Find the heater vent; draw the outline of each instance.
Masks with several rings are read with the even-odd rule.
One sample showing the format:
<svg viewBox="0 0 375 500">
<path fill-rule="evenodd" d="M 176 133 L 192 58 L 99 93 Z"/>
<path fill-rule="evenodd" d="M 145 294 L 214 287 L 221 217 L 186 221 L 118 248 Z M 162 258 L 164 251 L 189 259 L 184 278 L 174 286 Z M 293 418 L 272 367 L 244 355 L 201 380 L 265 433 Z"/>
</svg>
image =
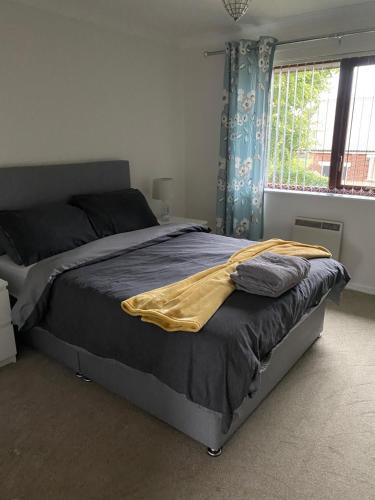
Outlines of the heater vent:
<svg viewBox="0 0 375 500">
<path fill-rule="evenodd" d="M 292 237 L 294 241 L 311 244 L 316 244 L 324 246 L 330 250 L 334 258 L 338 260 L 340 256 L 340 252 L 343 228 L 343 223 L 340 222 L 297 217 L 293 226 Z"/>
</svg>

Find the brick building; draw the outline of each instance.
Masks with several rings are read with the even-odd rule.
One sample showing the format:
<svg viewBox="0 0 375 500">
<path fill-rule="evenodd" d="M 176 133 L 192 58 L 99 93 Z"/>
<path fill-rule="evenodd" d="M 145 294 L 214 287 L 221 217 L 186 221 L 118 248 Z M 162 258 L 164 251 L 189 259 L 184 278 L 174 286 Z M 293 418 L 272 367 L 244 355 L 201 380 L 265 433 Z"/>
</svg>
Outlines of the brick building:
<svg viewBox="0 0 375 500">
<path fill-rule="evenodd" d="M 360 186 L 361 185 L 371 185 L 375 186 L 375 151 L 359 151 L 357 152 L 350 152 L 345 157 L 343 168 L 343 178 L 344 184 Z M 309 158 L 310 158 L 309 169 L 323 175 L 328 177 L 331 155 L 331 151 L 311 151 Z"/>
</svg>

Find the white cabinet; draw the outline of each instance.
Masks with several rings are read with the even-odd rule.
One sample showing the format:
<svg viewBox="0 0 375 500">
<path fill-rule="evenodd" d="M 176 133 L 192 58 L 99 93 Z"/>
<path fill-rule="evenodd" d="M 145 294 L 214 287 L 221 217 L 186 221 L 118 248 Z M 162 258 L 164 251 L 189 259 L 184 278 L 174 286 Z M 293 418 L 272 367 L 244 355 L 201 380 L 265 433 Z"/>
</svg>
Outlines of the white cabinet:
<svg viewBox="0 0 375 500">
<path fill-rule="evenodd" d="M 11 317 L 9 297 L 6 282 L 0 279 L 0 367 L 12 362 L 16 362 L 16 347 L 13 327 L 11 321 Z"/>
</svg>

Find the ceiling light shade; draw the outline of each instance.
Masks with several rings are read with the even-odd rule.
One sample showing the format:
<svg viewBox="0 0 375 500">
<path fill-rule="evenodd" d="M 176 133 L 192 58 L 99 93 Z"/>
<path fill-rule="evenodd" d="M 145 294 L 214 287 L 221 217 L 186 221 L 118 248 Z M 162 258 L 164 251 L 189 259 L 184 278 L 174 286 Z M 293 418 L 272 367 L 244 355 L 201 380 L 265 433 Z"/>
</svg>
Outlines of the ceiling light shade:
<svg viewBox="0 0 375 500">
<path fill-rule="evenodd" d="M 231 17 L 236 21 L 240 19 L 247 11 L 249 6 L 249 0 L 223 0 L 223 3 L 226 10 Z"/>
</svg>

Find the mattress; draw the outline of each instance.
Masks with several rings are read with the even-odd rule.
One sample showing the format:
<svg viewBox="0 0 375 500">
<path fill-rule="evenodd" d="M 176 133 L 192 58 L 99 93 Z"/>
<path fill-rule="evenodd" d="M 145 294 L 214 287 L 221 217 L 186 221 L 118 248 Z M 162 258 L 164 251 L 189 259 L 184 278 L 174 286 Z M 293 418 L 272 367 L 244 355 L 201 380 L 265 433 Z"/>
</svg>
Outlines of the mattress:
<svg viewBox="0 0 375 500">
<path fill-rule="evenodd" d="M 15 263 L 6 255 L 0 255 L 0 278 L 8 282 L 8 288 L 10 295 L 18 298 L 22 290 L 29 272 L 33 265 L 27 267 L 19 265 Z"/>
</svg>

